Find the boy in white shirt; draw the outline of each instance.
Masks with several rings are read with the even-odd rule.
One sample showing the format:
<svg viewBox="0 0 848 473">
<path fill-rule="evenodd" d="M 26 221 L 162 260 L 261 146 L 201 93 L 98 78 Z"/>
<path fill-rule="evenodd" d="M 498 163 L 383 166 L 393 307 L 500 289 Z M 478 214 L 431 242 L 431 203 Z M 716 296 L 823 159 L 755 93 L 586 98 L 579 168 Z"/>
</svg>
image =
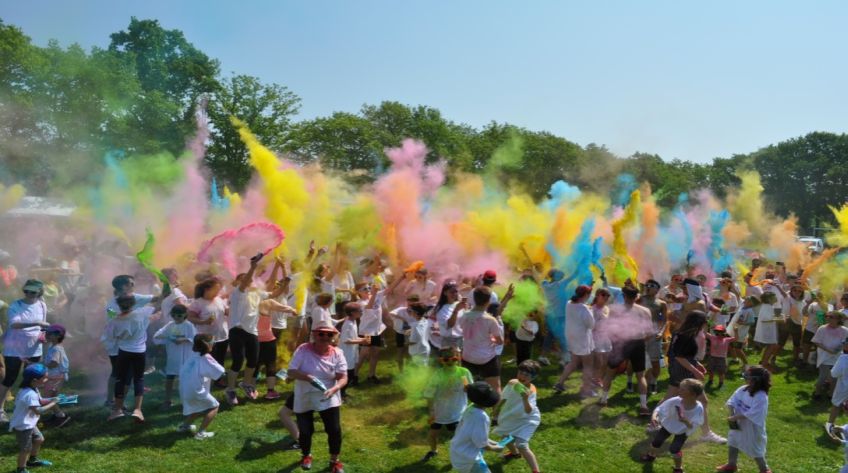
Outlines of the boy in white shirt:
<svg viewBox="0 0 848 473">
<path fill-rule="evenodd" d="M 49 466 L 53 463 L 36 457 L 44 441 L 44 437 L 38 429 L 37 424 L 41 415 L 57 407 L 57 402 L 42 399 L 38 389 L 47 382 L 47 370 L 44 365 L 37 363 L 28 366 L 24 369 L 22 382 L 20 386 L 20 390 L 15 400 L 15 407 L 10 424 L 10 430 L 15 432 L 19 447 L 19 452 L 17 462 L 17 473 L 26 473 L 28 467 Z"/>
<path fill-rule="evenodd" d="M 481 451 L 482 450 L 500 451 L 504 449 L 489 438 L 490 419 L 485 410 L 494 406 L 500 401 L 500 395 L 488 383 L 481 381 L 473 383 L 467 387 L 467 396 L 472 405 L 466 409 L 462 416 L 450 447 L 450 457 L 453 468 L 463 473 L 490 472 Z"/>
<path fill-rule="evenodd" d="M 683 457 L 682 448 L 689 436 L 695 433 L 704 421 L 704 407 L 697 399 L 703 392 L 703 386 L 700 381 L 691 378 L 681 381 L 679 388 L 679 396 L 672 397 L 663 402 L 654 410 L 651 423 L 659 428 L 654 435 L 649 451 L 640 458 L 645 462 L 653 462 L 656 458 L 662 445 L 670 436 L 675 435 L 669 449 L 674 459 L 674 473 L 683 473 L 682 464 Z"/>
<path fill-rule="evenodd" d="M 430 329 L 430 321 L 425 316 L 427 312 L 427 307 L 420 304 L 413 304 L 408 309 L 408 313 L 414 317 L 414 322 L 411 323 L 408 332 L 409 343 L 408 350 L 414 364 L 421 366 L 428 364 L 430 353 L 429 335 Z"/>
</svg>

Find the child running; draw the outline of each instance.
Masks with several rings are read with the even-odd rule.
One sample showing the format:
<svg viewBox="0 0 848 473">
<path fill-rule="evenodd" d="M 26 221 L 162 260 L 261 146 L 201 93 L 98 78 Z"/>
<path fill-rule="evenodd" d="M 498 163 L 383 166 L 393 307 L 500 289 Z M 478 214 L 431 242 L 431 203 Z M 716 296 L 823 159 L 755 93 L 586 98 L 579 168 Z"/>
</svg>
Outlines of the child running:
<svg viewBox="0 0 848 473">
<path fill-rule="evenodd" d="M 52 324 L 45 331 L 46 340 L 49 345 L 44 361 L 47 369 L 47 381 L 44 387 L 45 395 L 49 398 L 57 397 L 59 394 L 64 383 L 68 380 L 69 370 L 69 360 L 62 344 L 64 340 L 66 332 L 65 328 L 61 325 L 57 324 Z M 50 418 L 46 419 L 46 423 L 52 427 L 63 427 L 71 418 L 57 405 L 55 412 Z"/>
<path fill-rule="evenodd" d="M 450 449 L 450 457 L 453 468 L 462 473 L 490 473 L 489 469 L 482 454 L 482 450 L 501 451 L 503 448 L 489 438 L 490 419 L 485 410 L 494 406 L 500 401 L 500 396 L 497 391 L 484 381 L 479 381 L 467 386 L 467 396 L 472 405 L 468 407 L 462 415 L 455 435 L 451 442 Z"/>
<path fill-rule="evenodd" d="M 715 469 L 720 472 L 737 472 L 738 455 L 740 450 L 754 459 L 761 473 L 771 473 L 765 458 L 767 438 L 766 429 L 766 420 L 768 412 L 768 392 L 771 386 L 771 373 L 762 366 L 755 365 L 748 368 L 745 373 L 746 385 L 739 387 L 727 402 L 731 414 L 728 418 L 730 429 L 728 436 L 728 462 Z"/>
<path fill-rule="evenodd" d="M 27 467 L 52 466 L 51 462 L 37 457 L 44 440 L 44 438 L 37 426 L 40 416 L 58 406 L 56 401 L 48 401 L 41 398 L 38 388 L 44 386 L 48 379 L 46 367 L 39 363 L 26 366 L 23 372 L 23 377 L 18 394 L 15 400 L 15 406 L 9 429 L 15 432 L 19 448 L 16 473 L 28 473 Z"/>
<path fill-rule="evenodd" d="M 439 355 L 440 367 L 435 370 L 424 393 L 424 397 L 428 400 L 429 419 L 430 427 L 428 435 L 428 443 L 431 450 L 422 458 L 425 462 L 436 456 L 438 451 L 438 439 L 439 433 L 443 427 L 450 433 L 455 431 L 467 405 L 466 387 L 474 381 L 469 370 L 459 365 L 460 359 L 460 350 L 456 346 L 440 350 Z"/>
<path fill-rule="evenodd" d="M 654 436 L 648 452 L 641 457 L 642 461 L 653 462 L 656 458 L 664 442 L 674 434 L 674 438 L 668 448 L 674 459 L 674 473 L 683 473 L 683 457 L 682 448 L 689 436 L 695 433 L 704 420 L 704 406 L 696 399 L 702 395 L 704 390 L 702 382 L 690 378 L 681 381 L 677 396 L 664 400 L 654 411 L 652 417 L 651 424 L 659 427 Z"/>
<path fill-rule="evenodd" d="M 535 360 L 525 360 L 518 367 L 517 378 L 509 381 L 503 391 L 502 399 L 496 406 L 493 413 L 497 420 L 497 425 L 493 431 L 494 435 L 511 436 L 513 440 L 506 445 L 510 451 L 504 454 L 504 459 L 510 459 L 523 457 L 533 473 L 539 473 L 539 466 L 534 453 L 530 450 L 529 443 L 530 439 L 539 425 L 541 420 L 540 412 L 536 404 L 537 390 L 531 381 L 540 373 L 541 367 Z"/>
<path fill-rule="evenodd" d="M 825 429 L 829 436 L 833 437 L 833 425 L 840 411 L 848 400 L 848 338 L 843 340 L 842 351 L 830 372 L 835 387 L 831 396 L 831 408 L 829 418 L 825 425 Z"/>
<path fill-rule="evenodd" d="M 225 372 L 225 368 L 216 361 L 210 353 L 212 349 L 212 336 L 201 334 L 193 336 L 192 351 L 196 353 L 189 358 L 182 367 L 179 374 L 179 380 L 180 396 L 183 407 L 184 420 L 178 428 L 178 432 L 196 432 L 194 437 L 200 441 L 214 436 L 214 432 L 206 431 L 217 414 L 219 403 L 211 393 L 211 381 L 219 379 Z M 193 424 L 193 421 L 200 417 L 204 417 L 198 430 Z"/>
<path fill-rule="evenodd" d="M 193 324 L 187 321 L 188 309 L 183 303 L 171 306 L 170 313 L 172 320 L 156 332 L 153 337 L 156 344 L 165 345 L 166 352 L 165 383 L 165 399 L 162 406 L 166 409 L 172 407 L 172 397 L 174 382 L 184 364 L 192 354 L 192 346 L 194 338 L 197 333 Z"/>
<path fill-rule="evenodd" d="M 710 387 L 713 383 L 714 375 L 718 375 L 719 381 L 716 389 L 721 389 L 723 386 L 727 369 L 727 355 L 730 344 L 737 339 L 731 336 L 727 333 L 724 325 L 716 325 L 713 329 L 713 333 L 707 333 L 706 337 L 710 344 L 710 357 L 707 366 L 708 380 L 705 386 Z"/>
</svg>

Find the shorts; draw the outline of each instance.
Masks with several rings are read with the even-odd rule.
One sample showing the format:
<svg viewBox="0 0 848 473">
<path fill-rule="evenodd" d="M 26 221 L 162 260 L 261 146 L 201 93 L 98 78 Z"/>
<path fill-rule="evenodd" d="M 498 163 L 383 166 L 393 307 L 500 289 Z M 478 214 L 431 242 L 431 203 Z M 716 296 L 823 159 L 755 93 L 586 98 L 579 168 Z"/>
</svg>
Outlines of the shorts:
<svg viewBox="0 0 848 473">
<path fill-rule="evenodd" d="M 651 361 L 658 361 L 662 356 L 662 339 L 654 339 L 646 343 L 646 349 L 647 355 Z"/>
<path fill-rule="evenodd" d="M 382 334 L 378 335 L 371 335 L 370 338 L 370 344 L 367 346 L 374 347 L 383 347 L 385 346 Z"/>
<path fill-rule="evenodd" d="M 294 393 L 291 393 L 286 399 L 284 405 L 287 408 L 292 411 L 293 411 L 294 405 Z"/>
<path fill-rule="evenodd" d="M 740 350 L 744 348 L 745 342 L 743 341 L 734 341 L 733 343 L 732 341 L 730 346 L 733 348 L 740 349 Z"/>
<path fill-rule="evenodd" d="M 694 377 L 692 373 L 678 362 L 677 362 L 676 358 L 671 358 L 669 366 L 669 377 L 668 384 L 673 387 L 678 387 L 683 380 Z M 695 364 L 695 362 L 692 358 L 689 363 Z"/>
<path fill-rule="evenodd" d="M 3 357 L 6 369 L 4 379 L 3 377 L 2 385 L 8 388 L 11 388 L 16 380 L 24 364 L 22 359 L 18 357 L 4 355 Z M 40 361 L 40 357 L 31 357 L 26 360 L 31 363 L 36 363 Z"/>
<path fill-rule="evenodd" d="M 816 384 L 817 388 L 821 388 L 827 383 L 832 382 L 831 371 L 834 366 L 822 363 L 818 368 L 818 378 Z"/>
<path fill-rule="evenodd" d="M 804 330 L 802 336 L 802 341 L 803 343 L 808 345 L 812 343 L 812 339 L 814 335 L 814 333 L 807 330 Z"/>
<path fill-rule="evenodd" d="M 727 371 L 727 361 L 726 357 L 722 357 L 710 356 L 708 363 L 708 370 L 712 373 L 721 374 L 725 374 Z"/>
<path fill-rule="evenodd" d="M 484 379 L 494 377 L 499 377 L 501 369 L 500 360 L 499 356 L 495 355 L 492 359 L 481 365 L 468 362 L 466 360 L 462 360 L 462 366 L 469 370 L 475 378 Z"/>
<path fill-rule="evenodd" d="M 401 348 L 403 348 L 406 344 L 406 336 L 402 333 L 396 333 L 395 336 L 396 347 Z"/>
<path fill-rule="evenodd" d="M 800 347 L 802 338 L 803 331 L 803 326 L 795 323 L 790 320 L 786 322 L 788 327 L 788 331 L 793 343 L 793 347 Z"/>
<path fill-rule="evenodd" d="M 32 450 L 33 442 L 39 440 L 43 440 L 43 435 L 37 427 L 33 427 L 32 429 L 20 430 L 15 430 L 18 445 L 21 452 Z"/>
<path fill-rule="evenodd" d="M 444 426 L 448 432 L 453 432 L 457 429 L 458 422 L 454 422 L 452 423 L 445 424 L 435 423 L 431 423 L 430 425 L 430 429 L 433 430 L 439 430 Z"/>
<path fill-rule="evenodd" d="M 615 344 L 608 360 L 608 368 L 615 369 L 625 361 L 629 361 L 634 372 L 641 372 L 645 371 L 646 365 L 646 350 L 645 343 L 643 339 L 637 340 L 630 340 L 619 345 Z"/>
</svg>

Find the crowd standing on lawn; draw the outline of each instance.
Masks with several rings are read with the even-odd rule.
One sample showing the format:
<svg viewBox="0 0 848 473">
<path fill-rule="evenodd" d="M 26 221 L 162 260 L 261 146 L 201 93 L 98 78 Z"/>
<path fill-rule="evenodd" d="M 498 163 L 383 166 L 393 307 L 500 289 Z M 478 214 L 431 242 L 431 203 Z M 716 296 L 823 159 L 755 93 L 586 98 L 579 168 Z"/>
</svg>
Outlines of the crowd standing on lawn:
<svg viewBox="0 0 848 473">
<path fill-rule="evenodd" d="M 787 273 L 783 264 L 754 259 L 751 271 L 741 275 L 729 268 L 711 279 L 685 267 L 681 272 L 640 282 L 629 278 L 621 288 L 609 285 L 603 272 L 592 285 L 576 285 L 565 295 L 564 271 L 555 269 L 541 275 L 536 264 L 518 270 L 517 284 L 532 284 L 543 303 L 523 308 L 514 326 L 504 321 L 505 310 L 527 299 L 512 283 L 500 284 L 493 269 L 468 279 L 460 274 L 435 282 L 428 275 L 447 271 L 424 267 L 390 268 L 379 254 L 364 256 L 357 271 L 346 270 L 347 250 L 339 243 L 329 263 L 322 261 L 329 249 L 311 247 L 304 261 L 289 261 L 259 253 L 245 261 L 245 271 L 229 281 L 213 271 L 196 272 L 190 298 L 178 288 L 192 285 L 168 267 L 161 288 L 142 271 L 114 276 L 102 323 L 102 353 L 112 364 L 101 376 L 110 385 L 104 422 L 118 422 L 127 415 L 140 425 L 150 357 L 164 370 L 165 409 L 177 403 L 172 393 L 177 390 L 183 418 L 174 427 L 201 441 L 215 435 L 209 429 L 222 402 L 245 409 L 258 397 L 258 373 L 266 376 L 265 400 L 285 398 L 279 415 L 290 435 L 283 448 L 301 451 L 301 468 L 312 469 L 315 416 L 320 417 L 329 443 L 329 470 L 341 473 L 343 427 L 340 413 L 360 382 L 378 384 L 392 381 L 377 377 L 377 366 L 388 340 L 395 340 L 399 370 L 422 370 L 429 415 L 425 463 L 440 454 L 440 445 L 450 437 L 449 456 L 454 469 L 463 472 L 489 472 L 481 450 L 504 451 L 503 462 L 522 457 L 532 472 L 540 471 L 540 461 L 529 445 L 545 414 L 536 406 L 540 394 L 533 380 L 556 355 L 564 370 L 550 395 L 568 391 L 568 377 L 580 370 L 579 396 L 608 406 L 613 378 L 626 374 L 628 389 L 639 392 L 638 416 L 645 417 L 652 439 L 642 461 L 654 462 L 669 437 L 675 473 L 683 472 L 684 447 L 691 437 L 728 446 L 728 461 L 715 470 L 736 472 L 739 451 L 753 458 L 761 472 L 771 472 L 767 463 L 767 422 L 772 371 L 818 369 L 819 376 L 811 391 L 833 401 L 826 432 L 840 441 L 845 428 L 834 426 L 848 403 L 848 295 L 823 293 L 798 274 Z M 59 408 L 63 386 L 73 368 L 64 343 L 69 332 L 62 312 L 47 309 L 44 281 L 32 277 L 21 284 L 22 295 L 8 304 L 3 347 L 4 372 L 0 398 L 0 421 L 8 424 L 18 440 L 18 471 L 51 464 L 39 455 L 44 438 L 38 426 L 41 414 L 54 411 L 42 424 L 57 429 L 69 423 L 74 408 Z M 726 438 L 712 429 L 707 411 L 710 386 L 720 391 L 729 377 L 741 375 L 746 382 L 728 399 L 726 423 Z M 775 357 L 789 340 L 793 346 L 791 366 L 777 367 Z M 518 376 L 502 384 L 503 365 L 515 363 Z M 10 418 L 3 407 L 14 392 L 14 411 Z M 292 352 L 287 366 L 278 365 L 279 353 Z M 136 292 L 136 279 L 143 279 L 148 293 Z M 312 276 L 306 292 L 297 281 Z M 125 405 L 131 385 L 135 404 Z M 663 399 L 650 400 L 665 385 Z"/>
</svg>

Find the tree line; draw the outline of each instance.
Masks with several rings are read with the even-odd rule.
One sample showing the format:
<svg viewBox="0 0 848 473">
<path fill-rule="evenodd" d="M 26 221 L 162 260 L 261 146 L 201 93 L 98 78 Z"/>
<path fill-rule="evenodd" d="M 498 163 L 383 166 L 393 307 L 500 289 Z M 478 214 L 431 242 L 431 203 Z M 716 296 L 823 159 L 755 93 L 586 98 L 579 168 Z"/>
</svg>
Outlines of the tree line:
<svg viewBox="0 0 848 473">
<path fill-rule="evenodd" d="M 127 28 L 111 35 L 108 47 L 85 50 L 76 44 L 64 47 L 51 40 L 46 47 L 35 46 L 20 28 L 0 22 L 0 182 L 22 182 L 34 194 L 50 194 L 53 189 L 96 182 L 106 151 L 127 160 L 139 155 L 167 153 L 178 157 L 195 128 L 194 111 L 200 101 L 206 102 L 211 134 L 205 160 L 219 183 L 240 191 L 252 178 L 247 153 L 228 117 L 235 116 L 243 120 L 264 144 L 301 164 L 318 163 L 358 186 L 372 181 L 389 165 L 383 151 L 410 136 L 428 144 L 430 160 L 446 159 L 452 173 L 483 173 L 495 155 L 512 154 L 499 165 L 496 178 L 523 189 L 536 198 L 544 197 L 552 183 L 561 178 L 584 190 L 613 194 L 625 186 L 648 182 L 662 207 L 674 207 L 681 194 L 704 187 L 723 197 L 730 187 L 739 184 L 738 171 L 753 170 L 760 172 L 768 209 L 782 216 L 797 214 L 801 227 L 810 230 L 834 219 L 827 206 L 838 206 L 848 201 L 848 134 L 815 132 L 764 147 L 753 153 L 719 157 L 702 164 L 640 152 L 621 158 L 599 144 L 580 145 L 545 131 L 535 131 L 505 123 L 491 122 L 480 129 L 452 121 L 432 107 L 387 101 L 363 106 L 355 113 L 339 112 L 309 120 L 296 120 L 301 98 L 285 87 L 242 74 L 222 75 L 219 62 L 191 44 L 180 30 L 164 29 L 157 21 L 132 18 Z"/>
</svg>

